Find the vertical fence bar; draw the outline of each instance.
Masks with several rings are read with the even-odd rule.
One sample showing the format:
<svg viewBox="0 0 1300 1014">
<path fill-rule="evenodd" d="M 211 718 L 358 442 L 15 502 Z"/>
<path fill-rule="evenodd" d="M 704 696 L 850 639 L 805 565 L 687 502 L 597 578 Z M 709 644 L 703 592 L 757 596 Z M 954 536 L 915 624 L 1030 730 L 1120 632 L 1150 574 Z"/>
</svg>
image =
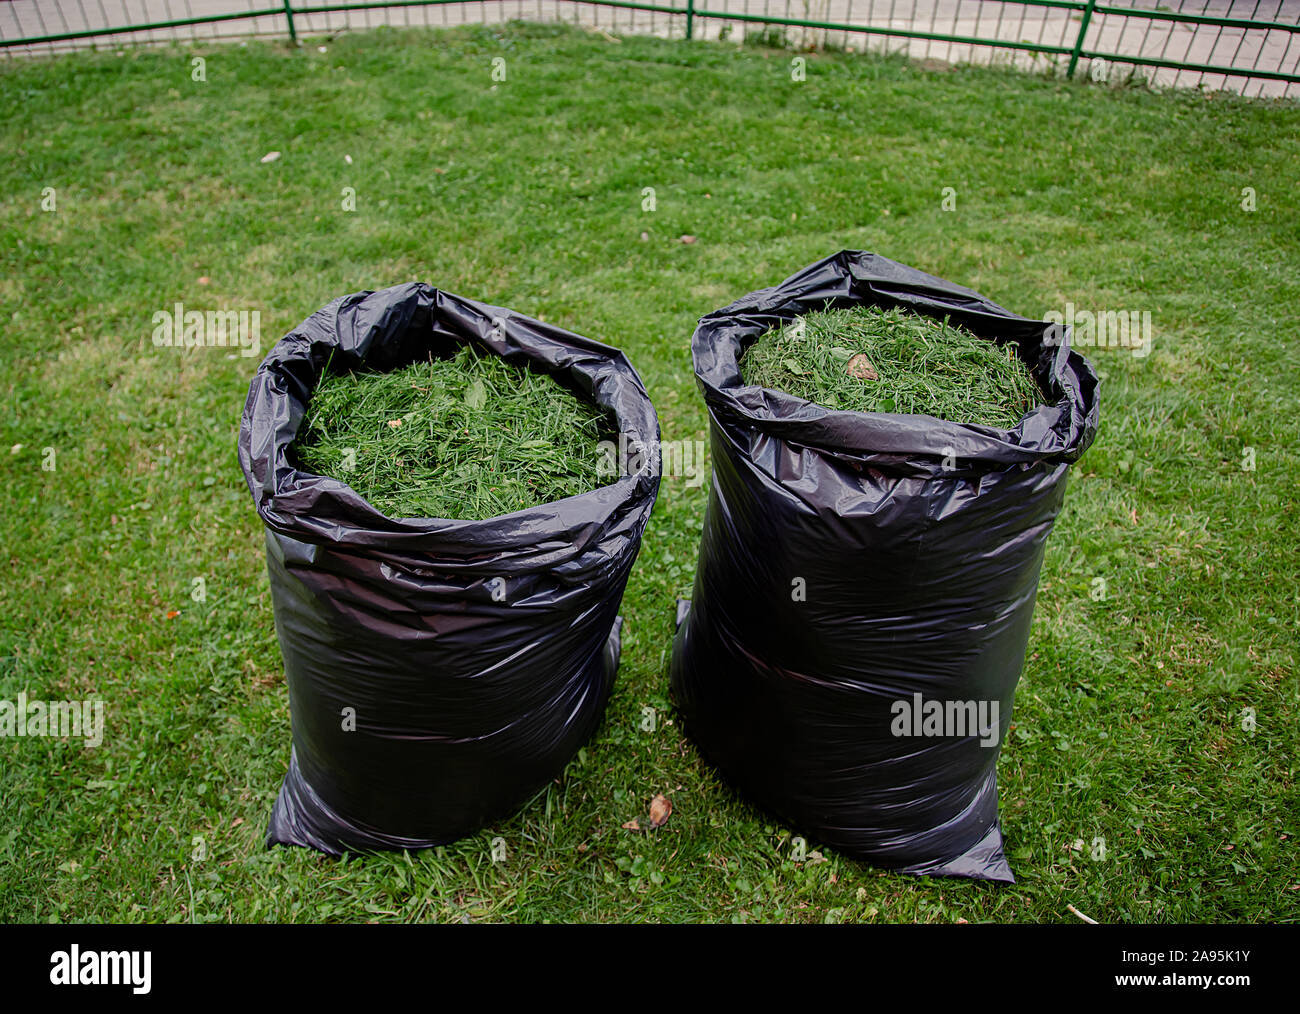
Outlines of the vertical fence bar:
<svg viewBox="0 0 1300 1014">
<path fill-rule="evenodd" d="M 1080 28 L 1071 56 L 1067 73 L 1067 78 L 1073 78 L 1085 37 L 1095 5 L 1096 0 L 1089 0 L 1082 16 Z"/>
<path fill-rule="evenodd" d="M 292 43 L 296 44 L 297 40 L 293 9 L 291 5 L 291 0 L 284 0 L 284 9 L 287 20 L 288 29 Z"/>
<path fill-rule="evenodd" d="M 693 37 L 693 23 L 695 7 L 694 0 L 687 0 L 686 5 L 686 15 L 685 38 L 690 41 Z"/>
</svg>

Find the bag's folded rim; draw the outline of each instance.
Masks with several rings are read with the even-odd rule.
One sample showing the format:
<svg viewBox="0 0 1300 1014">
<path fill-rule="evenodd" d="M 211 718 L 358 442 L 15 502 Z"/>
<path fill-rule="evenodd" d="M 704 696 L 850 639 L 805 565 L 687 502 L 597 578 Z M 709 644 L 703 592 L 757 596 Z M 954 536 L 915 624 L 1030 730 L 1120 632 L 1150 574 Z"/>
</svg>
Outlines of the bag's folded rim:
<svg viewBox="0 0 1300 1014">
<path fill-rule="evenodd" d="M 691 341 L 695 373 L 709 409 L 732 436 L 765 435 L 868 463 L 899 457 L 947 457 L 1002 466 L 1050 461 L 1073 462 L 1087 449 L 1095 436 L 1099 415 L 1097 375 L 1084 357 L 1069 347 L 1069 335 L 1052 323 L 1015 315 L 980 294 L 876 254 L 845 250 L 806 268 L 775 286 L 759 290 L 701 318 Z M 947 317 L 988 340 L 1016 342 L 1049 402 L 1032 409 L 1010 430 L 960 423 L 923 415 L 833 410 L 781 391 L 745 384 L 739 364 L 744 350 L 765 332 L 827 305 L 903 307 L 931 317 Z"/>
<path fill-rule="evenodd" d="M 369 290 L 338 298 L 306 319 L 270 350 L 251 381 L 240 429 L 238 455 L 258 514 L 273 532 L 309 543 L 340 543 L 445 550 L 457 546 L 480 551 L 555 540 L 586 541 L 581 533 L 597 538 L 621 514 L 649 509 L 660 480 L 648 467 L 573 496 L 483 520 L 389 517 L 341 479 L 298 470 L 288 454 L 322 369 L 332 354 L 375 368 L 394 368 L 415 359 L 409 349 L 421 347 L 423 326 L 429 326 L 428 343 L 453 339 L 473 344 L 520 366 L 529 365 L 557 375 L 611 413 L 619 432 L 631 441 L 658 442 L 658 418 L 638 373 L 620 350 L 517 312 L 451 294 L 424 283 L 414 282 L 375 291 Z"/>
</svg>

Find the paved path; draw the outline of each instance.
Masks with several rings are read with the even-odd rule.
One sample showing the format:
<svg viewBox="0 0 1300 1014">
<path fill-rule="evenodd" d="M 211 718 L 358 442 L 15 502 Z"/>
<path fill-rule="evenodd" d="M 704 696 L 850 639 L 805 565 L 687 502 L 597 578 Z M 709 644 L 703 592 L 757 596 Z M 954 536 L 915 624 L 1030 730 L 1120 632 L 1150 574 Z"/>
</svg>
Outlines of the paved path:
<svg viewBox="0 0 1300 1014">
<path fill-rule="evenodd" d="M 1079 12 L 1032 7 L 999 0 L 695 0 L 702 9 L 931 32 L 1069 47 L 1075 42 Z M 1247 30 L 1094 15 L 1084 49 L 1207 64 L 1296 73 L 1300 62 L 1300 34 L 1277 30 Z M 446 5 L 296 16 L 300 36 L 379 26 L 437 26 L 512 20 L 563 20 L 616 32 L 682 37 L 685 25 L 684 16 L 624 10 L 562 0 L 474 0 Z M 280 0 L 0 0 L 0 40 L 275 8 Z M 914 58 L 962 62 L 1005 61 L 1023 67 L 1043 66 L 1056 57 L 923 40 L 792 28 L 787 31 L 793 41 L 906 52 Z M 287 23 L 283 14 L 5 50 L 11 55 L 118 42 L 159 42 L 255 34 L 285 36 Z M 1172 8 L 1191 13 L 1300 24 L 1299 0 L 1131 0 L 1136 8 Z M 1251 95 L 1300 95 L 1300 85 L 1254 78 L 1246 84 L 1226 75 L 1147 68 L 1140 70 L 1162 84 L 1234 88 Z M 741 22 L 696 17 L 696 37 L 734 39 L 761 26 Z M 1128 70 L 1129 66 L 1094 69 L 1112 74 Z M 1086 59 L 1080 69 L 1094 73 Z M 660 0 L 668 6 L 685 0 Z"/>
</svg>

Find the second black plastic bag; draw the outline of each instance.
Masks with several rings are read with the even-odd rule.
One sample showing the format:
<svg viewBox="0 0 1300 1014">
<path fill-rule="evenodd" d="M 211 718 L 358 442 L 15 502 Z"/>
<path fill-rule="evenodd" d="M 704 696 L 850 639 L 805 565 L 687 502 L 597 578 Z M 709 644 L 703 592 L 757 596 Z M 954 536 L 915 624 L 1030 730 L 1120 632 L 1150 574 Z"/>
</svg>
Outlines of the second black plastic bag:
<svg viewBox="0 0 1300 1014">
<path fill-rule="evenodd" d="M 671 685 L 688 735 L 731 782 L 810 839 L 888 868 L 1010 882 L 997 815 L 996 763 L 1023 663 L 1045 543 L 1063 500 L 1067 469 L 1092 443 L 1099 417 L 1094 371 L 1045 323 L 1012 314 L 976 293 L 871 253 L 845 251 L 701 319 L 692 344 L 695 371 L 709 411 L 713 473 L 693 600 L 680 604 Z M 953 423 L 927 416 L 834 411 L 775 390 L 745 385 L 739 366 L 743 351 L 765 332 L 827 305 L 906 309 L 950 320 L 991 341 L 1015 342 L 1047 400 L 1011 430 Z"/>
<path fill-rule="evenodd" d="M 274 346 L 252 380 L 241 428 L 238 453 L 257 510 L 264 524 L 275 621 L 288 678 L 294 742 L 290 765 L 271 817 L 267 843 L 308 846 L 334 855 L 350 850 L 419 848 L 450 842 L 508 814 L 560 772 L 600 722 L 618 665 L 621 597 L 657 492 L 658 477 L 647 470 L 565 499 L 482 521 L 386 517 L 339 479 L 299 471 L 289 451 L 323 368 L 389 371 L 470 343 L 513 364 L 545 371 L 608 411 L 621 432 L 647 445 L 658 440 L 658 419 L 637 373 L 620 351 L 536 320 L 414 283 L 340 298 L 319 311 Z"/>
</svg>

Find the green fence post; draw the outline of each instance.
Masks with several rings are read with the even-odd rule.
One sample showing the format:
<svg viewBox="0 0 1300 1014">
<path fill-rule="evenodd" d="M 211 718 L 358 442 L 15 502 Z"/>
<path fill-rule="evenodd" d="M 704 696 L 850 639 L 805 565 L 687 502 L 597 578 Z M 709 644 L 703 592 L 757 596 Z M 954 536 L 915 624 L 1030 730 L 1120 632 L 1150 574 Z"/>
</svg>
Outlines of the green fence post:
<svg viewBox="0 0 1300 1014">
<path fill-rule="evenodd" d="M 1071 56 L 1067 73 L 1067 78 L 1073 78 L 1085 37 L 1096 2 L 1096 0 L 1089 0 L 1084 10 L 1079 31 Z"/>
<path fill-rule="evenodd" d="M 293 10 L 291 4 L 291 0 L 284 0 L 284 9 L 287 20 L 289 33 L 291 38 L 291 42 L 296 43 L 297 42 L 295 25 L 293 15 Z"/>
<path fill-rule="evenodd" d="M 693 24 L 695 5 L 694 0 L 687 0 L 686 7 L 686 21 L 685 38 L 690 41 L 693 36 Z"/>
</svg>

